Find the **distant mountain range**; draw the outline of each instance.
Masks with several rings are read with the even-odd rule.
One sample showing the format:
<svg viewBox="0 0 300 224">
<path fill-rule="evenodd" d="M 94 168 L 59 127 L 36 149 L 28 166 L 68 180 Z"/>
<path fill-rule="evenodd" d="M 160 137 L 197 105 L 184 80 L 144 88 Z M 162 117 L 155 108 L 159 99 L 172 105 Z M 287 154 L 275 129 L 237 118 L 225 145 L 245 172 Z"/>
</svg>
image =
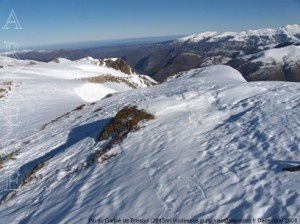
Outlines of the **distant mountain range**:
<svg viewBox="0 0 300 224">
<path fill-rule="evenodd" d="M 22 59 L 29 59 L 45 61 L 49 61 L 59 57 L 65 57 L 73 60 L 88 56 L 96 58 L 117 57 L 122 58 L 139 73 L 148 75 L 158 81 L 162 81 L 171 75 L 184 71 L 205 66 L 221 64 L 229 65 L 239 70 L 246 79 L 251 81 L 262 80 L 300 81 L 300 26 L 296 24 L 294 25 L 288 25 L 274 29 L 267 29 L 251 30 L 239 32 L 226 32 L 222 33 L 214 32 L 207 32 L 191 35 L 172 41 L 128 45 L 111 46 L 74 50 L 34 51 L 21 52 L 18 56 Z"/>
</svg>

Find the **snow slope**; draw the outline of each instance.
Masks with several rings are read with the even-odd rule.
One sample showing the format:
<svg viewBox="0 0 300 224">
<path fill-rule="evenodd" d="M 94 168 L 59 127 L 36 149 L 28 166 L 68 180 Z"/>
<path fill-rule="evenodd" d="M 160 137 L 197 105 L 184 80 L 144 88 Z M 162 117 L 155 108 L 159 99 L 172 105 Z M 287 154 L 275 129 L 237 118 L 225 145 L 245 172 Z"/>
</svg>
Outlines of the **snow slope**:
<svg viewBox="0 0 300 224">
<path fill-rule="evenodd" d="M 0 56 L 0 61 L 5 67 L 0 69 L 0 83 L 10 81 L 14 84 L 11 90 L 4 99 L 0 99 L 0 134 L 2 140 L 0 144 L 0 148 L 10 137 L 18 138 L 33 129 L 38 128 L 48 120 L 49 121 L 62 114 L 86 102 L 93 102 L 101 99 L 108 94 L 133 89 L 128 83 L 140 88 L 148 86 L 144 82 L 142 76 L 136 74 L 128 75 L 114 69 L 88 63 L 84 61 L 80 62 L 75 62 L 64 59 L 58 59 L 54 62 L 44 63 L 31 61 L 24 61 Z M 79 79 L 108 75 L 126 80 L 129 83 L 119 82 L 120 83 L 108 81 L 103 83 L 90 83 Z M 36 117 L 32 118 L 33 114 Z"/>
<path fill-rule="evenodd" d="M 286 63 L 286 64 L 299 62 L 300 60 L 300 46 L 296 46 L 292 45 L 290 46 L 286 46 L 288 47 L 270 49 L 263 52 L 262 56 L 261 56 L 253 61 L 255 62 L 258 61 L 260 62 L 267 63 L 277 63 L 281 64 Z"/>
<path fill-rule="evenodd" d="M 249 80 L 278 80 L 293 81 L 300 82 L 300 46 L 291 45 L 285 47 L 268 49 L 264 51 L 242 57 L 244 63 L 240 63 L 240 67 L 236 68 L 244 74 L 246 74 L 246 78 Z"/>
<path fill-rule="evenodd" d="M 68 115 L 40 130 L 8 145 L 3 151 L 7 153 L 19 149 L 15 159 L 4 162 L 0 178 L 1 186 L 16 175 L 21 179 L 33 167 L 45 158 L 52 156 L 36 174 L 40 177 L 18 188 L 14 198 L 3 202 L 0 208 L 0 221 L 7 223 L 86 223 L 90 220 L 131 217 L 140 218 L 192 218 L 196 219 L 215 218 L 251 218 L 300 217 L 300 173 L 281 172 L 283 167 L 299 165 L 300 161 L 299 143 L 300 123 L 299 93 L 300 87 L 299 83 L 267 82 L 257 82 L 247 83 L 237 71 L 227 66 L 214 66 L 189 71 L 167 82 L 151 88 L 138 89 L 116 94 Z M 92 153 L 99 148 L 99 143 L 95 140 L 109 120 L 125 105 L 136 105 L 155 115 L 155 119 L 140 125 L 144 128 L 129 134 L 121 144 L 112 149 L 117 156 L 108 161 L 85 168 L 81 166 Z M 0 196 L 5 196 L 9 191 L 2 190 Z"/>
<path fill-rule="evenodd" d="M 29 60 L 19 60 L 15 58 L 8 57 L 4 55 L 1 55 L 0 53 L 0 68 L 4 67 L 17 66 L 23 66 L 31 64 Z"/>
</svg>

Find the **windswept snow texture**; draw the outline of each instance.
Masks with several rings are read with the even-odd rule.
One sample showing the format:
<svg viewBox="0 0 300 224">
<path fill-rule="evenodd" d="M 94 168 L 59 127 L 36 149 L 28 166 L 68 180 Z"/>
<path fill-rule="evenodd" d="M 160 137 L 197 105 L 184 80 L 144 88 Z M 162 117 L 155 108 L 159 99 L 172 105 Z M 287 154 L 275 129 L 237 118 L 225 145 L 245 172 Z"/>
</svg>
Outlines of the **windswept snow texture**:
<svg viewBox="0 0 300 224">
<path fill-rule="evenodd" d="M 60 58 L 54 62 L 44 63 L 32 61 L 24 61 L 6 57 L 0 55 L 0 62 L 3 66 L 0 70 L 0 83 L 9 81 L 15 84 L 5 99 L 0 98 L 0 140 L 1 138 L 0 147 L 13 137 L 17 139 L 33 129 L 41 127 L 47 121 L 49 121 L 64 113 L 73 109 L 78 106 L 87 102 L 93 102 L 102 99 L 108 94 L 133 89 L 125 83 L 108 82 L 99 84 L 90 83 L 79 79 L 104 75 L 109 75 L 122 78 L 138 87 L 147 87 L 140 75 L 134 74 L 128 75 L 114 69 L 103 66 L 98 66 L 85 61 L 72 62 L 66 59 Z"/>
<path fill-rule="evenodd" d="M 48 155 L 53 156 L 37 174 L 42 177 L 18 188 L 16 196 L 0 205 L 0 220 L 5 223 L 87 223 L 89 219 L 134 217 L 199 218 L 250 218 L 300 217 L 300 173 L 282 172 L 282 168 L 300 164 L 299 140 L 300 125 L 300 87 L 299 83 L 269 82 L 257 82 L 247 83 L 237 71 L 227 66 L 213 66 L 186 72 L 180 76 L 158 86 L 119 93 L 72 113 L 58 122 L 54 122 L 44 129 L 26 137 L 19 142 L 12 143 L 2 151 L 9 152 L 21 149 L 15 160 L 3 163 L 3 169 L 0 175 L 1 185 L 8 178 L 15 174 L 21 175 Z M 100 149 L 96 139 L 110 119 L 125 105 L 135 105 L 155 115 L 156 119 L 140 124 L 143 128 L 129 134 L 121 144 L 114 147 L 113 151 L 117 156 L 103 163 L 95 164 L 85 169 L 80 169 L 80 165 L 95 151 Z M 2 191 L 1 196 L 5 195 L 7 191 Z"/>
</svg>

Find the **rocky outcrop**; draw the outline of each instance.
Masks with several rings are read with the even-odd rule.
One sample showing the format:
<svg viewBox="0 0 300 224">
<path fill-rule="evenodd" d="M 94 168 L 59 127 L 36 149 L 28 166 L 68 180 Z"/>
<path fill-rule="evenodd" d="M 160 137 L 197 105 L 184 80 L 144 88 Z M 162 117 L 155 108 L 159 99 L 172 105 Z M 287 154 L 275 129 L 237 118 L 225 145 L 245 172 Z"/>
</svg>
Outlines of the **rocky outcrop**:
<svg viewBox="0 0 300 224">
<path fill-rule="evenodd" d="M 100 65 L 108 67 L 113 68 L 122 72 L 129 75 L 134 73 L 133 69 L 122 59 L 120 58 L 108 58 L 106 59 L 101 59 L 96 62 L 97 65 Z"/>
</svg>

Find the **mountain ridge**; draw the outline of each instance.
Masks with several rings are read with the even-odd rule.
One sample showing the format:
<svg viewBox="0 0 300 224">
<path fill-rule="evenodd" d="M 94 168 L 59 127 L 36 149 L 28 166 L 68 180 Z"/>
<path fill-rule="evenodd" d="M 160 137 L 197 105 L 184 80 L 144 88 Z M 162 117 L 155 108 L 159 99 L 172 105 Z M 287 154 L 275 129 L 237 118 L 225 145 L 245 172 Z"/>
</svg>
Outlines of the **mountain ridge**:
<svg viewBox="0 0 300 224">
<path fill-rule="evenodd" d="M 20 53 L 18 56 L 23 59 L 37 59 L 47 61 L 59 56 L 63 56 L 73 60 L 88 56 L 92 56 L 98 58 L 116 57 L 121 58 L 134 69 L 137 73 L 147 75 L 160 82 L 174 74 L 196 68 L 205 67 L 205 66 L 222 64 L 231 66 L 239 70 L 248 81 L 263 81 L 267 80 L 290 81 L 299 81 L 299 69 L 294 67 L 288 70 L 283 67 L 278 68 L 278 64 L 271 68 L 264 69 L 259 73 L 250 72 L 262 67 L 252 63 L 250 59 L 260 52 L 275 48 L 280 48 L 292 45 L 300 45 L 299 38 L 300 38 L 299 25 L 295 24 L 280 27 L 276 29 L 262 29 L 237 32 L 226 32 L 219 34 L 215 32 L 205 32 L 199 35 L 195 34 L 191 37 L 184 37 L 182 41 L 174 40 L 176 41 L 161 42 L 150 44 L 113 47 L 103 47 L 81 50 L 61 50 L 50 52 L 34 52 Z M 197 41 L 189 41 L 189 39 L 195 40 L 196 37 Z"/>
<path fill-rule="evenodd" d="M 298 43 L 300 40 L 300 25 L 296 24 L 291 24 L 293 25 L 287 25 L 274 29 L 269 28 L 261 29 L 252 29 L 245 31 L 236 32 L 228 31 L 221 33 L 214 31 L 205 32 L 197 34 L 193 34 L 189 36 L 184 37 L 177 40 L 174 42 L 182 42 L 184 43 L 193 42 L 193 43 L 202 41 L 204 40 L 210 42 L 218 41 L 222 39 L 228 39 L 228 41 L 243 41 L 247 42 L 250 36 L 251 37 L 268 37 L 270 42 L 275 42 L 276 38 L 281 35 L 286 35 L 288 40 L 288 37 L 290 41 L 295 41 L 295 39 Z M 261 42 L 261 44 L 267 44 L 262 42 Z"/>
</svg>

